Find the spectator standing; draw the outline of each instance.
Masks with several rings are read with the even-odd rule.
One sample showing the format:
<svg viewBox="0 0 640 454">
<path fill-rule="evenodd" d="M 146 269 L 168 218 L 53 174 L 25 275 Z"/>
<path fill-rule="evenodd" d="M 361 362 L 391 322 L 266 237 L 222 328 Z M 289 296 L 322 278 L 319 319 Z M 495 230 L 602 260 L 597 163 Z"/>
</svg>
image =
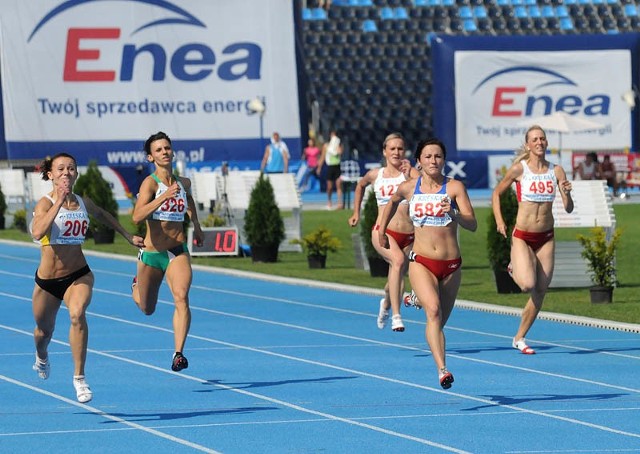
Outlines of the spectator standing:
<svg viewBox="0 0 640 454">
<path fill-rule="evenodd" d="M 332 196 L 335 188 L 337 199 L 338 209 L 344 208 L 340 164 L 343 151 L 343 145 L 335 130 L 331 130 L 330 135 L 330 140 L 323 145 L 322 152 L 318 168 L 318 174 L 320 174 L 323 164 L 327 166 L 326 177 L 326 189 L 328 202 L 327 209 L 333 209 Z"/>
<path fill-rule="evenodd" d="M 278 132 L 274 132 L 271 139 L 271 143 L 265 147 L 265 150 L 261 164 L 260 171 L 266 173 L 288 173 L 288 167 L 290 156 L 288 148 L 285 142 L 281 140 L 280 136 Z"/>
<path fill-rule="evenodd" d="M 305 191 L 310 189 L 310 180 L 312 176 L 317 181 L 319 181 L 318 170 L 317 172 L 320 153 L 321 153 L 320 149 L 316 146 L 315 139 L 309 137 L 307 147 L 303 148 L 302 158 L 306 165 L 306 168 L 300 183 L 300 190 Z"/>
</svg>

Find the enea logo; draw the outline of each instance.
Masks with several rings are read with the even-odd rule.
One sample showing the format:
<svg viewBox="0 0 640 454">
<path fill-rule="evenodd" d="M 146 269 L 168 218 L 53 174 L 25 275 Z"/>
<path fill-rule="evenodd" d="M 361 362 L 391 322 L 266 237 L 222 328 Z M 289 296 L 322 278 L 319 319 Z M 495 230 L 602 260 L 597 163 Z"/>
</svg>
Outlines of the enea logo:
<svg viewBox="0 0 640 454">
<path fill-rule="evenodd" d="M 121 40 L 122 31 L 120 27 L 98 28 L 69 27 L 67 33 L 63 78 L 64 82 L 109 82 L 117 80 L 125 82 L 133 80 L 136 59 L 151 56 L 153 61 L 151 77 L 153 81 L 165 81 L 167 69 L 178 81 L 195 82 L 208 78 L 215 71 L 221 80 L 232 81 L 243 78 L 252 79 L 259 79 L 262 50 L 256 43 L 240 42 L 227 45 L 220 53 L 227 58 L 215 68 L 216 54 L 213 49 L 202 43 L 185 43 L 170 53 L 159 43 L 134 44 L 123 42 L 119 70 L 116 70 L 117 63 L 104 59 L 98 46 L 100 40 Z M 131 33 L 132 36 L 148 28 L 172 25 L 181 25 L 206 28 L 205 24 L 184 9 L 164 0 L 119 0 L 127 2 L 134 2 L 161 8 L 171 15 L 142 25 Z M 67 0 L 46 14 L 34 28 L 27 41 L 31 41 L 49 21 L 72 8 L 98 2 L 104 0 Z M 104 70 L 80 70 L 82 61 L 104 62 Z M 88 40 L 94 43 L 95 48 L 89 48 Z M 233 58 L 235 53 L 239 53 L 240 57 Z"/>
<path fill-rule="evenodd" d="M 573 114 L 580 113 L 586 116 L 603 115 L 608 115 L 611 103 L 610 97 L 605 94 L 594 94 L 585 98 L 571 92 L 573 88 L 578 86 L 574 81 L 554 71 L 530 66 L 516 66 L 495 72 L 484 79 L 473 90 L 474 94 L 481 88 L 495 79 L 520 73 L 535 73 L 536 79 L 541 79 L 540 83 L 533 87 L 524 85 L 504 85 L 496 84 L 494 88 L 491 115 L 495 117 L 529 117 L 535 115 L 547 115 L 557 111 L 563 111 Z M 544 92 L 550 87 L 562 86 L 566 94 L 555 96 Z"/>
</svg>

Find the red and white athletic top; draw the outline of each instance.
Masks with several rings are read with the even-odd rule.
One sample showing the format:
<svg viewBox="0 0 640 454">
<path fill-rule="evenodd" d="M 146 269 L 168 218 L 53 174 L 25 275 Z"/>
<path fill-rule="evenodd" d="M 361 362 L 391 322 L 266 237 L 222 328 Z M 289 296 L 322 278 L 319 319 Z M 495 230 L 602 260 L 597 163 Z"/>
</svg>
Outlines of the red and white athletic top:
<svg viewBox="0 0 640 454">
<path fill-rule="evenodd" d="M 392 196 L 397 190 L 400 184 L 406 180 L 405 175 L 401 173 L 401 174 L 395 177 L 384 177 L 384 168 L 380 168 L 377 177 L 373 184 L 373 189 L 376 196 L 377 204 L 379 206 L 383 206 L 389 203 Z M 408 203 L 405 199 L 400 204 Z"/>
<path fill-rule="evenodd" d="M 83 243 L 89 226 L 89 216 L 82 198 L 76 194 L 74 194 L 79 204 L 78 210 L 69 210 L 63 207 L 60 208 L 48 233 L 39 240 L 34 240 L 34 242 L 42 246 L 53 245 L 77 245 Z M 45 197 L 54 203 L 54 199 L 46 193 Z"/>
<path fill-rule="evenodd" d="M 516 182 L 516 190 L 518 201 L 541 202 L 553 202 L 556 196 L 557 180 L 554 170 L 554 164 L 550 163 L 547 173 L 541 174 L 536 174 L 532 172 L 524 161 L 520 161 L 523 167 L 523 174 L 520 180 Z"/>
</svg>

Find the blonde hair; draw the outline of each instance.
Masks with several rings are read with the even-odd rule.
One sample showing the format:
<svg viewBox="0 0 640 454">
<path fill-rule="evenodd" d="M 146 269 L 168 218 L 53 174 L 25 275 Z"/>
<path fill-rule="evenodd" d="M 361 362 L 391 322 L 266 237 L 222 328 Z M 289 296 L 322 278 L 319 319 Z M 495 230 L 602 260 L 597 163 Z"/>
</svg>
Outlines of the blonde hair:
<svg viewBox="0 0 640 454">
<path fill-rule="evenodd" d="M 524 142 L 516 151 L 516 155 L 514 159 L 514 163 L 520 162 L 528 159 L 530 155 L 530 151 L 527 146 L 528 138 L 530 132 L 536 130 L 542 131 L 546 138 L 546 133 L 542 127 L 538 125 L 533 125 L 526 130 Z"/>
<path fill-rule="evenodd" d="M 383 157 L 381 162 L 383 167 L 387 165 L 386 158 L 386 156 L 384 156 L 384 151 L 386 150 L 386 146 L 388 142 L 394 139 L 398 139 L 402 140 L 404 146 L 406 147 L 406 142 L 403 135 L 401 133 L 397 132 L 393 132 L 389 134 L 385 137 L 385 138 L 382 145 Z"/>
<path fill-rule="evenodd" d="M 391 140 L 395 139 L 399 139 L 403 141 L 403 145 L 404 143 L 406 145 L 404 137 L 401 133 L 397 132 L 393 132 L 386 136 L 383 142 L 383 151 L 386 147 L 387 143 Z"/>
</svg>

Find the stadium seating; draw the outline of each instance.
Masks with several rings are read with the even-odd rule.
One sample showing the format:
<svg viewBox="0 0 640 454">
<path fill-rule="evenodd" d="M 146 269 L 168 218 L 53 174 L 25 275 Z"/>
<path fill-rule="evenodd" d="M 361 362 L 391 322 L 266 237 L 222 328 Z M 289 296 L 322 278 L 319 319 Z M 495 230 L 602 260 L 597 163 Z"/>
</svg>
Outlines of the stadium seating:
<svg viewBox="0 0 640 454">
<path fill-rule="evenodd" d="M 355 148 L 361 158 L 378 160 L 382 138 L 396 129 L 404 134 L 411 149 L 419 139 L 432 132 L 432 121 L 428 98 L 431 93 L 431 76 L 429 63 L 430 41 L 433 33 L 447 33 L 463 35 L 524 35 L 605 34 L 640 31 L 640 14 L 635 0 L 334 0 L 328 11 L 318 8 L 302 8 L 302 36 L 304 64 L 310 88 L 321 108 L 320 134 L 326 134 L 330 128 L 338 128 L 349 152 Z"/>
</svg>

